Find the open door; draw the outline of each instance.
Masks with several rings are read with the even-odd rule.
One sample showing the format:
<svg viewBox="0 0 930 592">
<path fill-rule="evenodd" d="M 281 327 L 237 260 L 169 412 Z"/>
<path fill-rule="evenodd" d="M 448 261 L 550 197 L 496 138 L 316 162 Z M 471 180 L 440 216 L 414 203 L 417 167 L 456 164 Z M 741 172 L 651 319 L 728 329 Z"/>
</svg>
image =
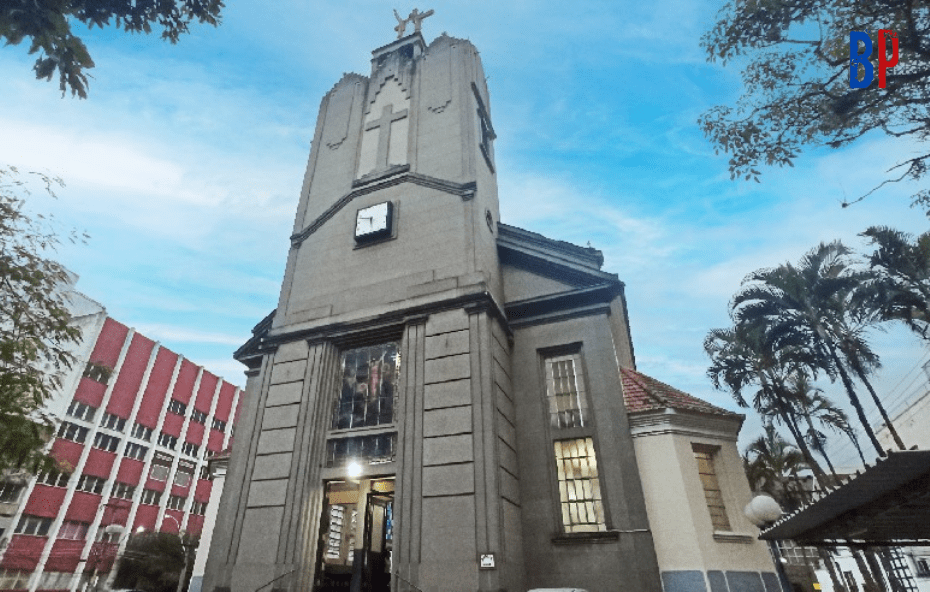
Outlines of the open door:
<svg viewBox="0 0 930 592">
<path fill-rule="evenodd" d="M 390 478 L 352 481 L 332 481 L 325 484 L 326 498 L 321 518 L 315 590 L 319 592 L 390 592 L 391 556 L 393 537 L 393 513 L 394 479 Z"/>
</svg>

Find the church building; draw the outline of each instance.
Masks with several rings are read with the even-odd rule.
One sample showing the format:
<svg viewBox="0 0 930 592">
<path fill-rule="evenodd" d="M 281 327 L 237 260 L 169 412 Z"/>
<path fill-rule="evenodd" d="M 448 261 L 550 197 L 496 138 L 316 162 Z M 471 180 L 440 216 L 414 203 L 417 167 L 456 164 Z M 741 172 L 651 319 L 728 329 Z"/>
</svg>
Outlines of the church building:
<svg viewBox="0 0 930 592">
<path fill-rule="evenodd" d="M 322 100 L 296 216 L 279 303 L 235 356 L 248 367 L 245 400 L 203 579 L 204 592 L 315 591 L 521 592 L 545 586 L 635 592 L 776 592 L 779 588 L 771 557 L 742 511 L 750 496 L 735 444 L 743 416 L 720 409 L 637 372 L 622 281 L 602 269 L 602 252 L 545 237 L 500 222 L 491 102 L 478 50 L 468 41 L 441 35 L 427 45 L 419 29 L 425 14 L 415 11 L 397 26 L 397 40 L 373 51 L 371 75 L 346 74 Z"/>
</svg>

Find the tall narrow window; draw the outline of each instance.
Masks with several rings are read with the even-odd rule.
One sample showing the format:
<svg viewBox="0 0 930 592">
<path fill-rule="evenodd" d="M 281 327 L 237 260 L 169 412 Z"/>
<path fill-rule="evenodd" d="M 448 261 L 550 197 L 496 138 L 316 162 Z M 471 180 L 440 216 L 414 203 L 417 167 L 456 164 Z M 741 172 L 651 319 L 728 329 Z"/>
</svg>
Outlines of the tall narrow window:
<svg viewBox="0 0 930 592">
<path fill-rule="evenodd" d="M 691 444 L 698 466 L 698 471 L 702 484 L 707 506 L 709 511 L 713 528 L 717 531 L 727 531 L 731 530 L 714 464 L 714 458 L 717 448 L 699 444 Z"/>
<path fill-rule="evenodd" d="M 579 354 L 564 355 L 545 358 L 546 372 L 547 396 L 549 404 L 550 423 L 553 428 L 562 428 L 583 427 L 589 423 L 586 399 Z"/>
<path fill-rule="evenodd" d="M 400 365 L 400 359 L 396 342 L 382 345 L 359 348 L 344 352 L 342 358 L 342 372 L 341 391 L 335 405 L 332 424 L 332 429 L 347 429 L 388 424 L 394 422 L 394 408 L 397 378 Z"/>
<path fill-rule="evenodd" d="M 566 533 L 607 531 L 599 480 L 597 462 L 592 438 L 579 438 L 575 439 L 554 441 L 554 446 L 563 526 Z"/>
</svg>

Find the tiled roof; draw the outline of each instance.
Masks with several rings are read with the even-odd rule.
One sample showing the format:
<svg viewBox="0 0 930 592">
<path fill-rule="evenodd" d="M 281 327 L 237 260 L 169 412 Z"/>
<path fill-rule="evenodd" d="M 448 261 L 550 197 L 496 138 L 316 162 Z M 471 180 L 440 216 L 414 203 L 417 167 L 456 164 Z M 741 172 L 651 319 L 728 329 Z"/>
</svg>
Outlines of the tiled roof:
<svg viewBox="0 0 930 592">
<path fill-rule="evenodd" d="M 648 376 L 628 368 L 621 368 L 622 382 L 624 394 L 624 400 L 629 413 L 648 411 L 668 408 L 682 410 L 694 411 L 718 415 L 739 416 L 737 414 L 704 401 Z"/>
</svg>

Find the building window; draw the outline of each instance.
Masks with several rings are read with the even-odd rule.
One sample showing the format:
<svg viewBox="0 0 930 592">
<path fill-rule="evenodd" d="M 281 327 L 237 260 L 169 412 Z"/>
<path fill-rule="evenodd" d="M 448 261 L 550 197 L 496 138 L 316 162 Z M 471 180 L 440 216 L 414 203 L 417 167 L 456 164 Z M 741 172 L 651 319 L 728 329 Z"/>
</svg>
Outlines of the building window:
<svg viewBox="0 0 930 592">
<path fill-rule="evenodd" d="M 174 450 L 177 444 L 178 438 L 162 431 L 159 436 L 157 441 L 158 445 Z"/>
<path fill-rule="evenodd" d="M 85 540 L 90 524 L 86 522 L 82 522 L 66 520 L 62 524 L 57 535 L 59 539 L 79 540 Z"/>
<path fill-rule="evenodd" d="M 0 484 L 0 503 L 16 503 L 24 487 L 22 484 L 16 483 L 9 481 L 2 481 Z"/>
<path fill-rule="evenodd" d="M 389 424 L 394 421 L 394 405 L 396 397 L 396 384 L 400 366 L 400 359 L 396 342 L 382 345 L 361 348 L 345 351 L 342 355 L 342 372 L 341 391 L 336 401 L 331 429 L 348 429 Z"/>
<path fill-rule="evenodd" d="M 21 518 L 15 531 L 16 534 L 32 535 L 39 536 L 47 536 L 53 520 L 49 518 L 27 515 L 23 515 Z"/>
<path fill-rule="evenodd" d="M 722 494 L 717 477 L 714 464 L 714 457 L 718 448 L 699 444 L 691 444 L 697 462 L 699 475 L 701 480 L 706 501 L 714 531 L 730 531 L 730 524 L 727 516 Z"/>
<path fill-rule="evenodd" d="M 44 571 L 41 576 L 38 583 L 38 589 L 43 590 L 67 590 L 70 586 L 70 582 L 74 574 L 71 572 L 60 572 Z M 23 588 L 28 587 L 24 585 Z"/>
<path fill-rule="evenodd" d="M 126 419 L 120 417 L 107 412 L 103 416 L 100 423 L 101 427 L 121 432 L 123 431 L 125 427 Z"/>
<path fill-rule="evenodd" d="M 157 505 L 159 504 L 162 493 L 159 491 L 148 489 L 144 489 L 142 495 L 140 504 L 153 505 Z"/>
<path fill-rule="evenodd" d="M 197 409 L 193 409 L 191 415 L 191 420 L 200 424 L 205 425 L 208 414 L 201 411 Z"/>
<path fill-rule="evenodd" d="M 63 422 L 58 429 L 57 436 L 60 438 L 73 441 L 79 443 L 84 443 L 86 439 L 89 429 L 69 422 Z"/>
<path fill-rule="evenodd" d="M 149 449 L 145 446 L 131 442 L 127 442 L 124 454 L 126 457 L 138 460 L 144 460 L 145 457 Z"/>
<path fill-rule="evenodd" d="M 199 450 L 199 445 L 191 442 L 185 442 L 182 447 L 182 453 L 188 456 L 197 457 Z"/>
<path fill-rule="evenodd" d="M 225 432 L 226 428 L 226 422 L 220 419 L 214 418 L 212 422 L 212 429 L 221 432 Z"/>
<path fill-rule="evenodd" d="M 606 531 L 606 521 L 603 507 L 596 456 L 591 437 L 555 441 L 554 446 L 563 528 L 566 533 Z"/>
<path fill-rule="evenodd" d="M 131 500 L 134 494 L 135 490 L 135 486 L 126 483 L 120 482 L 115 483 L 115 484 L 111 495 L 117 498 Z"/>
<path fill-rule="evenodd" d="M 77 487 L 77 490 L 95 494 L 101 494 L 106 480 L 92 475 L 85 474 L 80 477 Z"/>
<path fill-rule="evenodd" d="M 150 441 L 153 432 L 152 428 L 145 426 L 139 423 L 135 423 L 132 430 L 131 435 L 132 436 L 146 441 Z"/>
<path fill-rule="evenodd" d="M 103 433 L 97 433 L 95 437 L 93 447 L 110 452 L 116 452 L 120 442 L 120 438 Z"/>
<path fill-rule="evenodd" d="M 37 483 L 55 487 L 67 487 L 71 474 L 54 471 L 45 473 L 40 473 L 37 478 Z"/>
<path fill-rule="evenodd" d="M 395 457 L 396 432 L 391 432 L 357 437 L 333 439 L 327 442 L 327 448 L 326 467 L 333 467 L 341 466 L 347 463 L 350 459 L 368 462 L 370 464 L 375 464 L 393 461 Z"/>
<path fill-rule="evenodd" d="M 183 487 L 187 487 L 192 483 L 194 472 L 194 465 L 183 461 L 180 461 L 174 477 L 174 484 Z"/>
<path fill-rule="evenodd" d="M 105 385 L 107 384 L 112 373 L 112 370 L 108 367 L 102 364 L 93 362 L 89 362 L 86 366 L 83 375 L 85 377 Z"/>
<path fill-rule="evenodd" d="M 92 422 L 97 409 L 89 405 L 80 402 L 74 399 L 69 406 L 66 414 L 80 420 Z"/>
<path fill-rule="evenodd" d="M 28 589 L 29 585 L 29 579 L 32 573 L 31 571 L 0 569 L 0 589 Z"/>
<path fill-rule="evenodd" d="M 192 505 L 191 512 L 189 513 L 196 515 L 205 515 L 207 506 L 207 502 L 195 501 Z"/>
<path fill-rule="evenodd" d="M 176 399 L 171 399 L 168 407 L 168 411 L 175 414 L 183 416 L 185 415 L 187 406 L 186 404 Z"/>
<path fill-rule="evenodd" d="M 200 469 L 199 478 L 203 480 L 212 480 L 212 476 L 208 465 L 203 465 Z"/>
<path fill-rule="evenodd" d="M 916 570 L 916 574 L 918 577 L 925 578 L 930 577 L 930 561 L 926 558 L 915 558 Z"/>
<path fill-rule="evenodd" d="M 174 510 L 183 510 L 184 505 L 187 499 L 184 497 L 174 495 L 170 495 L 168 499 L 167 508 Z"/>
<path fill-rule="evenodd" d="M 155 454 L 150 471 L 149 477 L 154 480 L 163 481 L 167 480 L 172 461 L 171 457 L 161 454 Z"/>
<path fill-rule="evenodd" d="M 553 428 L 564 428 L 583 427 L 589 424 L 589 416 L 582 372 L 580 355 L 576 353 L 546 358 L 545 362 L 547 397 L 549 405 L 550 423 Z"/>
</svg>

